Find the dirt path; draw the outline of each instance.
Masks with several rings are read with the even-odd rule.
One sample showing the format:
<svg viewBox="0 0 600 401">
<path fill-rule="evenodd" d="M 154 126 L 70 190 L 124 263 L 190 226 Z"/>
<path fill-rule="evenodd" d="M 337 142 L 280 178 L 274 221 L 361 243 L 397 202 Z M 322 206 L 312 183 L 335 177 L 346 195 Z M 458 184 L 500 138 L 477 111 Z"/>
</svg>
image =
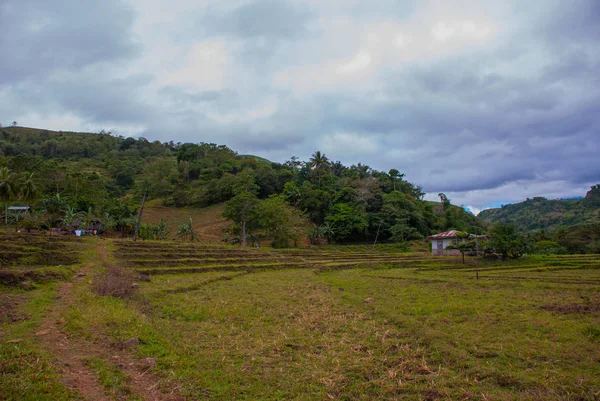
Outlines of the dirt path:
<svg viewBox="0 0 600 401">
<path fill-rule="evenodd" d="M 186 399 L 177 395 L 177 386 L 164 383 L 150 372 L 154 360 L 141 360 L 133 358 L 130 352 L 116 347 L 107 337 L 98 336 L 102 339 L 90 340 L 69 335 L 64 328 L 65 322 L 64 316 L 75 301 L 73 293 L 73 287 L 79 285 L 87 285 L 95 268 L 99 267 L 108 261 L 108 252 L 105 247 L 105 243 L 97 243 L 98 262 L 85 266 L 77 273 L 73 283 L 63 283 L 58 291 L 55 303 L 41 323 L 40 329 L 36 334 L 40 339 L 41 343 L 56 357 L 56 364 L 63 377 L 63 382 L 86 399 L 95 401 L 124 400 L 138 397 L 145 400 L 160 401 L 178 401 Z M 126 389 L 108 395 L 98 378 L 98 376 L 89 365 L 91 360 L 103 360 L 111 366 L 122 371 L 126 377 Z M 168 388 L 167 394 L 162 392 L 159 387 Z"/>
</svg>

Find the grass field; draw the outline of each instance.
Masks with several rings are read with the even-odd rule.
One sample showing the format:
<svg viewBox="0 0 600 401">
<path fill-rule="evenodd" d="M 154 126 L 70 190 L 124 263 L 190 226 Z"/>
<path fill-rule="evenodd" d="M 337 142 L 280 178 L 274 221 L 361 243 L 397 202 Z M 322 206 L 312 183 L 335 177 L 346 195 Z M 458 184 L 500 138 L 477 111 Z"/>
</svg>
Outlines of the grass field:
<svg viewBox="0 0 600 401">
<path fill-rule="evenodd" d="M 7 399 L 120 399 L 313 400 L 600 400 L 600 255 L 527 257 L 514 261 L 459 264 L 456 258 L 435 258 L 425 253 L 400 253 L 387 246 L 374 251 L 368 247 L 296 249 L 282 251 L 172 242 L 131 242 L 120 240 L 63 243 L 80 256 L 75 264 L 60 267 L 66 275 L 38 281 L 32 290 L 5 285 L 0 294 L 7 316 L 0 331 L 0 393 Z M 107 265 L 121 266 L 127 272 L 150 274 L 151 282 L 138 281 L 137 293 L 126 299 L 96 295 L 91 288 Z M 70 369 L 59 362 L 68 356 L 34 333 L 48 324 L 47 315 L 73 351 L 73 360 L 83 360 L 77 371 L 86 371 L 90 379 L 84 384 L 64 380 Z M 5 263 L 5 272 L 49 268 L 42 266 L 24 266 L 21 258 Z M 119 345 L 133 336 L 140 341 L 136 347 L 123 351 Z M 15 240 L 12 248 L 28 245 L 25 240 Z"/>
</svg>

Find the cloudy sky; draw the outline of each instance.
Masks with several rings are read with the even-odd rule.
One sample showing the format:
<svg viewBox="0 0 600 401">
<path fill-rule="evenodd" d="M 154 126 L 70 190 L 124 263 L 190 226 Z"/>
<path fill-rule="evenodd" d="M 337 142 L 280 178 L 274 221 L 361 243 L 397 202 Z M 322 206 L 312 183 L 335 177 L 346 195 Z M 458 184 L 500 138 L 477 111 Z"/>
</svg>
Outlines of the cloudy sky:
<svg viewBox="0 0 600 401">
<path fill-rule="evenodd" d="M 165 141 L 213 142 L 227 145 L 240 153 L 250 153 L 281 162 L 294 155 L 306 160 L 314 150 L 322 150 L 330 159 L 350 164 L 361 162 L 379 170 L 398 169 L 433 197 L 444 191 L 453 202 L 477 210 L 538 195 L 554 198 L 580 196 L 600 178 L 600 2 L 596 0 L 431 1 L 423 0 L 225 0 L 0 0 L 0 122 L 52 129 L 87 131 L 111 130 L 122 135 Z"/>
</svg>

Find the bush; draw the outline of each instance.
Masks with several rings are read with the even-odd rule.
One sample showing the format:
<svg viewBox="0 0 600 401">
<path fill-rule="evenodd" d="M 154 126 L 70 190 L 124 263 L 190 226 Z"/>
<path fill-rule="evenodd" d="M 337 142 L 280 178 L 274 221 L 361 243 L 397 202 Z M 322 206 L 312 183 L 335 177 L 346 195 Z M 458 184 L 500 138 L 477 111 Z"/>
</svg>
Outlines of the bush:
<svg viewBox="0 0 600 401">
<path fill-rule="evenodd" d="M 106 296 L 112 296 L 122 298 L 129 298 L 135 293 L 134 282 L 135 276 L 133 271 L 124 269 L 114 265 L 109 265 L 104 273 L 98 275 L 94 281 L 93 286 L 94 291 L 99 295 Z"/>
<path fill-rule="evenodd" d="M 18 222 L 18 227 L 21 229 L 25 229 L 28 233 L 32 230 L 37 230 L 41 228 L 41 224 L 40 220 L 36 217 L 32 216 L 28 216 Z"/>
<path fill-rule="evenodd" d="M 539 241 L 535 243 L 534 248 L 534 252 L 538 254 L 547 254 L 545 255 L 554 254 L 562 254 L 566 253 L 566 249 L 556 242 L 548 240 L 542 240 L 544 241 Z"/>
</svg>

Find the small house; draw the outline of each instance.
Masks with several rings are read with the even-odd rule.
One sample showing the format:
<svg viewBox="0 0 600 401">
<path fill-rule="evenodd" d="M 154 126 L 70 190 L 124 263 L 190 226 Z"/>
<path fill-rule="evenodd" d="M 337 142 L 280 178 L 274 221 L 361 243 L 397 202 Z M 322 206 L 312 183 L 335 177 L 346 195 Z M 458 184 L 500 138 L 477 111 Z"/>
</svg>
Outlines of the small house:
<svg viewBox="0 0 600 401">
<path fill-rule="evenodd" d="M 7 208 L 7 212 L 11 215 L 12 215 L 15 221 L 18 222 L 25 217 L 26 214 L 30 211 L 30 207 L 28 206 L 11 206 Z"/>
<path fill-rule="evenodd" d="M 440 233 L 426 237 L 431 240 L 432 256 L 441 256 L 460 255 L 460 252 L 457 250 L 447 250 L 446 248 L 452 244 L 458 242 L 459 240 L 457 235 L 458 231 L 456 230 L 449 231 Z"/>
<path fill-rule="evenodd" d="M 472 241 L 477 244 L 472 252 L 466 253 L 469 255 L 482 255 L 483 253 L 479 248 L 478 244 L 482 241 L 488 240 L 488 235 L 482 235 L 468 234 L 465 238 L 465 233 L 462 233 L 462 237 L 458 235 L 459 231 L 455 230 L 440 233 L 426 237 L 432 241 L 431 246 L 433 256 L 445 256 L 460 255 L 460 251 L 453 249 L 449 250 L 446 248 L 452 244 L 456 244 L 459 242 Z"/>
</svg>

